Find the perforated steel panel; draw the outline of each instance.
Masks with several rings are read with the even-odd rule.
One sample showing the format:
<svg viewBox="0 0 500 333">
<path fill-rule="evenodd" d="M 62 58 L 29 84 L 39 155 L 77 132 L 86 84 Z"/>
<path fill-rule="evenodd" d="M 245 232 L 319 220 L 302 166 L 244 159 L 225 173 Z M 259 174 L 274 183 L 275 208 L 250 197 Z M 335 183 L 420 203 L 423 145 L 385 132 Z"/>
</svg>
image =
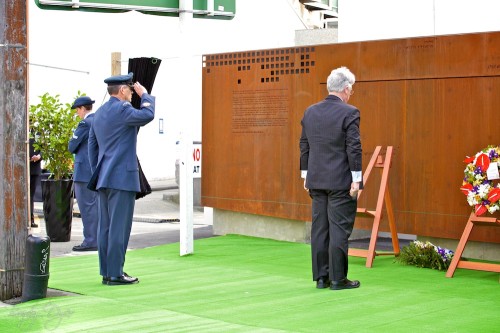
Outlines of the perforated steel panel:
<svg viewBox="0 0 500 333">
<path fill-rule="evenodd" d="M 305 109 L 326 97 L 326 79 L 332 69 L 342 66 L 350 68 L 356 76 L 355 93 L 349 101 L 361 110 L 361 133 L 365 168 L 376 146 L 394 146 L 393 162 L 389 177 L 389 188 L 392 196 L 398 232 L 446 238 L 459 238 L 471 210 L 459 189 L 463 178 L 464 157 L 475 153 L 490 144 L 499 144 L 498 119 L 500 100 L 500 32 L 336 44 L 206 55 L 203 59 L 203 159 L 202 200 L 204 205 L 221 209 L 293 219 L 311 221 L 310 199 L 304 190 L 299 168 L 300 120 Z M 362 207 L 374 207 L 379 188 L 375 176 L 367 186 Z M 500 242 L 500 231 L 478 229 L 473 232 L 473 240 Z M 355 227 L 371 229 L 371 222 L 359 218 Z M 383 218 L 382 230 L 388 231 L 387 223 Z"/>
</svg>

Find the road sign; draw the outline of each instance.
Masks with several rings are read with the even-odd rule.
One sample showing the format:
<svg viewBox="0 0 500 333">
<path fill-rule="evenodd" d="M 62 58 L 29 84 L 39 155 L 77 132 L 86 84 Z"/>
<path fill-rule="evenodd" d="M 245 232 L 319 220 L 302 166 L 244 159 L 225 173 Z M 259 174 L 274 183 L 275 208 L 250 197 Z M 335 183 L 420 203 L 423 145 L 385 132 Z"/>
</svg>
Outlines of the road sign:
<svg viewBox="0 0 500 333">
<path fill-rule="evenodd" d="M 193 178 L 201 178 L 201 144 L 193 144 Z"/>
<path fill-rule="evenodd" d="M 41 9 L 97 12 L 117 13 L 135 10 L 145 14 L 150 14 L 164 16 L 170 16 L 177 17 L 181 11 L 179 9 L 179 0 L 35 0 L 36 5 Z M 193 0 L 193 8 L 192 12 L 194 18 L 201 18 L 231 20 L 235 15 L 235 4 L 236 0 Z"/>
</svg>

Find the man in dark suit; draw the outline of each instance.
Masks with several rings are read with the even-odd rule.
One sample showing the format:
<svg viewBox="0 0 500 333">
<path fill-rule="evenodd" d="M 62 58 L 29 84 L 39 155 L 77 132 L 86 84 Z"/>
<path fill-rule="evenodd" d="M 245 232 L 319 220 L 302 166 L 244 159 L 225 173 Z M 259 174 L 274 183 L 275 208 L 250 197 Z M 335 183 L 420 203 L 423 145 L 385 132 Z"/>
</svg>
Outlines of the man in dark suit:
<svg viewBox="0 0 500 333">
<path fill-rule="evenodd" d="M 154 119 L 155 109 L 155 100 L 139 82 L 133 83 L 133 72 L 127 75 L 113 76 L 103 81 L 108 85 L 109 100 L 96 111 L 93 123 L 89 133 L 89 156 L 92 170 L 98 177 L 96 187 L 98 191 L 98 212 L 99 216 L 98 237 L 98 246 L 100 273 L 103 278 L 102 283 L 108 285 L 131 284 L 138 282 L 138 278 L 127 275 L 123 270 L 132 224 L 136 193 L 140 191 L 138 164 L 136 149 L 138 129 Z M 134 91 L 141 97 L 140 109 L 135 109 L 131 104 L 132 95 Z"/>
<path fill-rule="evenodd" d="M 78 116 L 82 119 L 75 130 L 72 137 L 69 142 L 68 147 L 69 151 L 75 155 L 73 176 L 75 193 L 83 224 L 83 232 L 84 238 L 82 243 L 73 247 L 73 251 L 97 251 L 97 229 L 98 225 L 97 198 L 97 193 L 86 188 L 92 174 L 90 168 L 90 164 L 88 152 L 88 138 L 94 115 L 92 112 L 92 105 L 96 102 L 87 96 L 77 97 L 71 108 L 76 110 Z"/>
<path fill-rule="evenodd" d="M 360 286 L 360 282 L 347 280 L 348 266 L 348 240 L 353 228 L 357 207 L 357 194 L 362 184 L 362 152 L 359 129 L 360 119 L 359 109 L 347 104 L 352 93 L 355 77 L 347 68 L 342 67 L 332 71 L 327 80 L 328 96 L 322 101 L 309 107 L 305 112 L 301 122 L 302 130 L 300 141 L 300 167 L 304 180 L 304 186 L 312 199 L 312 218 L 311 241 L 313 278 L 317 288 L 328 288 L 335 290 L 356 288 Z"/>
</svg>

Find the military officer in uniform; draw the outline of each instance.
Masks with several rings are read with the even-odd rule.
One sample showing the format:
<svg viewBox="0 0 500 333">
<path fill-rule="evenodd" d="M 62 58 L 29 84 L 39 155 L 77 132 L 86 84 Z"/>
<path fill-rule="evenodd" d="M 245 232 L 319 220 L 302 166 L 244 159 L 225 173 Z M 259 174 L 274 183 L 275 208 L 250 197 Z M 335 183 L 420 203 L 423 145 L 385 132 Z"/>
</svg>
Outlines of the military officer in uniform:
<svg viewBox="0 0 500 333">
<path fill-rule="evenodd" d="M 145 87 L 138 82 L 133 83 L 133 73 L 110 77 L 103 81 L 108 85 L 109 100 L 100 107 L 95 113 L 94 121 L 89 134 L 89 154 L 92 171 L 97 178 L 96 185 L 98 196 L 99 225 L 98 230 L 98 249 L 100 270 L 103 284 L 112 285 L 134 284 L 138 282 L 138 278 L 130 276 L 123 271 L 132 224 L 136 193 L 140 191 L 138 165 L 136 149 L 138 131 L 140 127 L 146 125 L 154 119 L 155 109 L 155 97 L 149 95 Z M 135 91 L 141 99 L 140 109 L 135 109 L 131 104 L 132 95 Z"/>
<path fill-rule="evenodd" d="M 71 108 L 76 110 L 78 116 L 82 119 L 75 130 L 72 137 L 69 142 L 68 148 L 71 153 L 75 154 L 73 178 L 75 192 L 83 224 L 83 232 L 84 238 L 82 243 L 73 247 L 73 251 L 97 251 L 97 229 L 98 225 L 97 204 L 97 193 L 88 189 L 87 186 L 92 174 L 91 172 L 88 151 L 88 138 L 94 115 L 92 111 L 94 100 L 87 96 L 77 97 Z"/>
</svg>

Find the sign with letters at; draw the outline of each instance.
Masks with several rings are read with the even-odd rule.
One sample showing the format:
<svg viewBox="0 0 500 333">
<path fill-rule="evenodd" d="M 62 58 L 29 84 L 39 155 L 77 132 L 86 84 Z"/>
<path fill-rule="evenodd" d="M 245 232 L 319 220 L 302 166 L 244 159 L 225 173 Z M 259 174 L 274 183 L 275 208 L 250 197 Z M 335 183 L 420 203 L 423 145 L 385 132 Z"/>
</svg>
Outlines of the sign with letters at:
<svg viewBox="0 0 500 333">
<path fill-rule="evenodd" d="M 193 178 L 201 178 L 201 144 L 193 144 Z"/>
</svg>

